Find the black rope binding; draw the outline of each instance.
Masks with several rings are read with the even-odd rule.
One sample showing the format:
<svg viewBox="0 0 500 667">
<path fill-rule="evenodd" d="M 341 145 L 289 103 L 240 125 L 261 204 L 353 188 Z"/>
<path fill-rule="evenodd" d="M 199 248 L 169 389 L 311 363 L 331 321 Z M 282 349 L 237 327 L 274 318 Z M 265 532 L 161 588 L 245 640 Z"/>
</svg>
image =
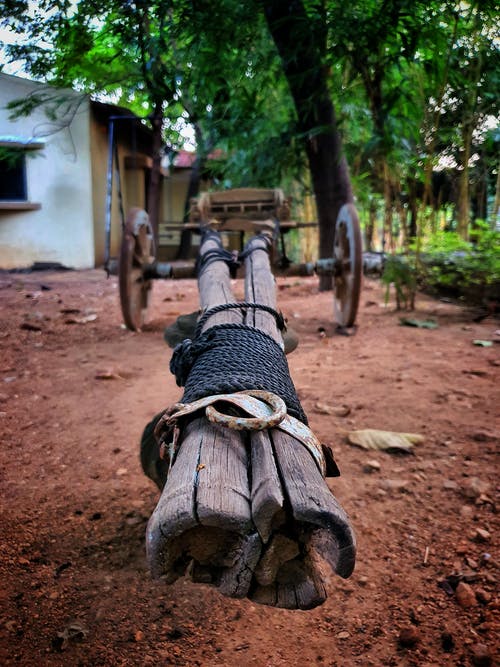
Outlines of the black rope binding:
<svg viewBox="0 0 500 667">
<path fill-rule="evenodd" d="M 254 251 L 264 249 L 259 245 L 255 244 L 255 241 L 264 241 L 265 249 L 268 250 L 272 247 L 273 241 L 269 234 L 259 233 L 253 237 L 246 245 L 244 249 L 238 253 L 238 259 L 241 261 L 245 259 L 253 253 Z"/>
<path fill-rule="evenodd" d="M 198 256 L 195 268 L 196 275 L 199 276 L 202 270 L 215 261 L 224 261 L 228 266 L 231 278 L 235 278 L 237 270 L 241 264 L 237 252 L 230 252 L 224 249 L 218 233 L 211 229 L 203 229 L 201 244 L 208 239 L 215 241 L 219 247 L 210 250 L 204 253 L 203 257 Z"/>
<path fill-rule="evenodd" d="M 260 330 L 244 324 L 230 323 L 213 326 L 205 332 L 201 333 L 202 328 L 210 316 L 224 310 L 238 308 L 244 310 L 249 308 L 260 309 L 273 314 L 280 330 L 284 329 L 283 316 L 270 307 L 260 304 L 243 302 L 238 304 L 222 304 L 205 312 L 199 320 L 194 341 L 185 340 L 175 348 L 170 363 L 170 371 L 175 375 L 178 386 L 184 386 L 184 394 L 180 402 L 189 403 L 204 397 L 222 393 L 230 393 L 252 389 L 260 389 L 272 392 L 281 397 L 287 406 L 288 413 L 308 425 L 307 418 L 302 408 L 292 381 L 284 352 L 275 340 Z"/>
<path fill-rule="evenodd" d="M 218 305 L 204 311 L 198 321 L 195 332 L 195 338 L 200 336 L 204 326 L 210 317 L 220 312 L 228 310 L 238 309 L 245 313 L 247 309 L 262 310 L 274 316 L 279 331 L 286 331 L 286 326 L 284 318 L 281 312 L 278 312 L 270 306 L 251 302 L 238 302 L 236 303 L 228 303 Z"/>
</svg>

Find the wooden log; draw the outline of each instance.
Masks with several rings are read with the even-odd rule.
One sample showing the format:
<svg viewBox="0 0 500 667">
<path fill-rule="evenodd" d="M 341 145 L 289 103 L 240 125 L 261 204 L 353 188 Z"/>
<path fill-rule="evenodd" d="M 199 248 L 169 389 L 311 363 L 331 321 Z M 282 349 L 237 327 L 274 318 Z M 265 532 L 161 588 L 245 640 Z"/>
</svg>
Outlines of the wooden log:
<svg viewBox="0 0 500 667">
<path fill-rule="evenodd" d="M 262 542 L 254 530 L 251 516 L 247 458 L 244 437 L 241 433 L 215 425 L 206 424 L 204 430 L 204 443 L 200 453 L 200 466 L 204 466 L 200 471 L 197 502 L 198 517 L 202 525 L 215 525 L 238 533 L 242 537 L 235 542 L 235 556 L 233 564 L 221 571 L 218 585 L 221 593 L 234 597 L 245 597 L 250 586 L 254 568 L 260 557 Z M 202 268 L 199 278 L 200 304 L 203 310 L 224 303 L 230 303 L 235 301 L 231 288 L 229 270 L 224 261 L 214 261 Z M 241 311 L 229 310 L 214 315 L 206 323 L 202 331 L 221 323 L 240 323 L 244 320 Z M 214 235 L 210 235 L 202 244 L 200 251 L 201 258 L 208 252 L 218 248 L 221 244 Z"/>
<path fill-rule="evenodd" d="M 205 526 L 217 526 L 242 536 L 235 543 L 234 563 L 221 572 L 218 584 L 221 592 L 232 597 L 244 597 L 248 591 L 251 581 L 253 570 L 260 556 L 262 543 L 255 531 L 251 516 L 247 453 L 243 433 L 206 422 L 203 428 L 203 442 L 200 453 L 197 498 L 197 513 L 200 523 Z M 203 310 L 225 303 L 234 302 L 228 266 L 224 261 L 213 261 L 201 269 L 199 280 L 200 303 Z M 202 331 L 221 323 L 242 323 L 243 316 L 240 310 L 228 310 L 214 315 L 206 323 Z M 214 234 L 207 236 L 200 250 L 200 257 L 222 245 Z"/>
<path fill-rule="evenodd" d="M 326 529 L 331 537 L 320 540 L 317 535 L 314 542 L 322 547 L 322 555 L 332 566 L 335 572 L 343 577 L 349 577 L 353 570 L 355 559 L 355 537 L 345 512 L 331 492 L 310 454 L 303 445 L 286 433 L 277 429 L 272 429 L 271 437 L 281 478 L 286 488 L 285 492 L 289 501 L 295 520 L 308 526 Z"/>
<path fill-rule="evenodd" d="M 219 568 L 234 566 L 240 536 L 236 531 L 237 527 L 241 527 L 243 532 L 252 525 L 248 508 L 239 501 L 237 488 L 229 497 L 242 507 L 240 514 L 231 515 L 231 526 L 204 525 L 200 519 L 198 509 L 199 477 L 205 469 L 200 467 L 205 434 L 210 426 L 205 418 L 197 418 L 187 425 L 182 443 L 158 503 L 148 523 L 147 534 L 147 552 L 150 569 L 154 577 L 163 576 L 169 584 L 183 575 L 191 560 L 197 565 L 214 567 L 214 579 Z"/>
<path fill-rule="evenodd" d="M 314 569 L 309 557 L 305 562 L 293 559 L 300 554 L 300 546 L 294 535 L 294 531 L 290 531 L 291 537 L 275 535 L 258 565 L 255 575 L 260 590 L 253 593 L 253 600 L 259 599 L 283 608 L 312 608 L 325 600 L 325 589 L 317 584 L 320 578 L 308 570 Z M 259 479 L 259 485 L 252 489 L 252 514 L 256 524 L 266 538 L 273 519 L 284 506 L 284 499 L 271 441 L 268 432 L 260 433 L 258 444 L 254 435 L 251 440 L 252 457 L 257 459 L 257 453 L 253 452 L 254 443 L 259 445 L 258 453 L 264 452 L 265 458 L 255 462 L 261 464 L 260 469 L 254 470 L 252 461 L 253 479 Z M 263 238 L 256 237 L 248 242 L 246 249 L 248 253 L 245 262 L 245 300 L 276 308 L 276 293 L 275 280 L 270 268 L 269 253 L 270 243 Z M 281 333 L 273 316 L 265 311 L 256 310 L 247 312 L 246 323 L 263 331 L 284 347 Z M 294 523 L 292 517 L 285 517 L 289 525 Z M 291 569 L 291 578 L 282 577 Z M 269 586 L 274 582 L 274 592 Z M 267 526 L 264 517 L 268 518 Z"/>
<path fill-rule="evenodd" d="M 222 571 L 219 586 L 220 592 L 231 597 L 241 598 L 246 597 L 249 591 L 255 568 L 259 560 L 262 550 L 262 542 L 258 534 L 254 532 L 243 537 L 237 544 L 237 551 L 235 560 L 233 566 L 226 568 Z"/>
<path fill-rule="evenodd" d="M 252 476 L 251 500 L 252 504 L 252 517 L 263 541 L 267 542 L 272 531 L 285 520 L 284 509 L 284 498 L 271 444 L 268 434 L 264 430 L 250 433 Z M 263 238 L 255 237 L 248 242 L 245 250 L 250 251 L 245 260 L 245 301 L 276 307 L 276 297 L 275 282 L 270 269 L 268 244 Z M 261 329 L 282 346 L 283 343 L 281 334 L 278 330 L 275 319 L 271 313 L 249 309 L 246 315 L 245 324 Z"/>
<path fill-rule="evenodd" d="M 183 447 L 179 450 L 158 503 L 148 523 L 146 535 L 146 544 L 148 563 L 153 577 L 165 576 L 168 582 L 174 581 L 179 576 L 176 572 L 175 563 L 180 556 L 179 545 L 174 543 L 174 539 L 185 532 L 198 525 L 195 508 L 195 490 L 194 481 L 200 455 L 200 445 L 199 430 L 203 423 L 203 419 L 193 420 L 185 430 L 183 442 Z"/>
<path fill-rule="evenodd" d="M 277 573 L 277 606 L 284 606 L 283 602 L 288 605 L 289 598 L 295 599 L 295 607 L 301 609 L 311 609 L 323 603 L 326 598 L 326 591 L 320 577 L 314 568 L 308 557 L 295 559 L 284 564 Z"/>
<path fill-rule="evenodd" d="M 157 507 L 148 524 L 148 556 L 152 572 L 171 581 L 188 572 L 194 581 L 215 584 L 223 594 L 233 597 L 248 597 L 257 602 L 289 609 L 311 609 L 327 598 L 321 575 L 321 558 L 342 576 L 349 576 L 354 564 L 355 541 L 346 515 L 331 493 L 312 456 L 301 442 L 277 429 L 244 433 L 210 423 L 205 417 L 197 417 L 184 428 L 181 445 Z M 277 308 L 275 286 L 269 263 L 268 245 L 264 239 L 256 237 L 250 241 L 252 249 L 246 259 L 245 297 L 247 301 Z M 226 262 L 215 259 L 202 266 L 199 278 L 200 301 L 202 309 L 234 301 Z M 283 346 L 281 333 L 272 314 L 248 308 L 244 323 L 262 330 Z M 236 309 L 218 313 L 205 322 L 203 332 L 217 324 L 242 321 L 242 312 Z M 219 247 L 217 236 L 211 233 L 202 241 L 201 256 Z"/>
<path fill-rule="evenodd" d="M 194 420 L 186 426 L 182 443 L 157 506 L 148 523 L 147 536 L 148 559 L 151 571 L 154 577 L 164 576 L 169 584 L 183 575 L 192 558 L 197 565 L 214 566 L 213 577 L 216 581 L 219 577 L 219 568 L 235 568 L 242 535 L 253 529 L 248 500 L 248 483 L 235 456 L 241 451 L 241 442 L 229 440 L 225 432 L 241 437 L 239 433 L 230 432 L 225 428 L 221 441 L 216 441 L 216 432 L 223 429 L 210 423 L 202 416 Z M 210 459 L 202 453 L 214 448 L 214 442 L 218 449 Z M 217 454 L 224 457 L 224 466 L 219 465 Z M 240 479 L 235 476 L 239 467 Z"/>
<path fill-rule="evenodd" d="M 267 586 L 263 586 L 257 585 L 252 588 L 249 597 L 253 602 L 264 605 L 271 606 L 276 606 L 277 602 L 277 587 L 274 583 Z"/>
<path fill-rule="evenodd" d="M 262 237 L 255 237 L 247 243 L 245 250 L 251 250 L 245 260 L 245 301 L 266 305 L 276 309 L 276 293 L 275 280 L 271 271 L 268 251 L 269 245 Z M 273 315 L 265 311 L 249 309 L 246 316 L 245 323 L 261 330 L 270 336 L 284 349 L 282 336 L 277 327 L 276 321 Z"/>
<path fill-rule="evenodd" d="M 326 598 L 326 591 L 322 579 L 322 570 L 316 554 L 304 540 L 304 532 L 301 525 L 291 519 L 287 525 L 280 530 L 290 530 L 289 538 L 282 532 L 274 534 L 266 551 L 255 569 L 254 584 L 248 595 L 255 602 L 262 604 L 290 609 L 311 609 L 323 603 Z"/>
<path fill-rule="evenodd" d="M 326 590 L 320 575 L 319 571 L 317 571 L 309 557 L 309 555 L 299 559 L 285 563 L 279 571 L 277 577 L 278 584 L 284 587 L 293 587 L 297 607 L 304 610 L 311 609 L 323 603 L 327 597 Z"/>
<path fill-rule="evenodd" d="M 201 269 L 198 281 L 201 308 L 204 310 L 226 303 L 233 303 L 235 300 L 232 290 L 228 265 L 223 261 L 212 261 Z M 231 323 L 241 323 L 243 320 L 243 316 L 240 310 L 228 310 L 216 314 L 209 318 L 201 331 L 205 331 L 209 328 L 218 324 Z M 207 253 L 222 248 L 222 243 L 213 233 L 207 236 L 202 242 L 200 249 L 200 259 L 202 260 Z"/>
<path fill-rule="evenodd" d="M 177 456 L 169 474 L 159 502 L 148 524 L 147 539 L 149 563 L 153 576 L 164 576 L 169 583 L 187 572 L 196 581 L 211 582 L 218 586 L 222 593 L 235 597 L 245 597 L 250 586 L 254 568 L 260 557 L 262 542 L 255 530 L 251 515 L 246 446 L 243 434 L 211 423 L 204 417 L 194 419 L 185 427 Z M 200 304 L 202 309 L 234 301 L 226 262 L 215 260 L 202 267 L 199 278 Z M 229 310 L 215 315 L 207 321 L 204 330 L 216 324 L 242 321 L 241 311 Z M 212 234 L 203 241 L 200 253 L 202 258 L 208 252 L 220 247 L 220 241 Z"/>
<path fill-rule="evenodd" d="M 245 534 L 253 528 L 250 507 L 250 493 L 248 480 L 246 447 L 241 433 L 209 422 L 204 419 L 198 431 L 200 442 L 200 454 L 197 466 L 196 497 L 196 511 L 199 522 L 205 526 L 214 526 Z"/>
<path fill-rule="evenodd" d="M 309 556 L 304 560 L 300 554 L 301 548 L 292 529 L 289 537 L 278 534 L 271 538 L 270 543 L 255 571 L 257 586 L 250 594 L 254 601 L 289 609 L 310 609 L 323 602 L 326 594 Z M 289 526 L 294 524 L 293 517 L 284 514 L 284 499 L 269 432 L 251 434 L 252 460 L 252 516 L 264 541 L 269 540 L 275 518 L 281 516 Z M 256 237 L 249 241 L 246 247 L 247 255 L 245 262 L 245 297 L 247 301 L 265 305 L 276 309 L 276 295 L 275 280 L 270 267 L 269 255 L 270 239 Z M 245 323 L 263 331 L 284 348 L 283 339 L 273 315 L 263 310 L 248 310 Z M 309 465 L 316 467 L 310 456 Z"/>
<path fill-rule="evenodd" d="M 291 537 L 298 532 L 303 534 L 302 555 L 293 562 L 286 555 L 298 550 L 298 543 L 289 538 L 281 542 L 271 537 L 271 545 L 265 552 L 255 574 L 257 586 L 253 591 L 252 600 L 292 608 L 294 596 L 296 606 L 302 609 L 312 608 L 323 601 L 326 595 L 317 558 L 318 554 L 341 576 L 349 576 L 354 566 L 355 552 L 355 539 L 347 517 L 326 484 L 310 454 L 299 441 L 276 429 L 251 438 L 252 456 L 260 466 L 257 472 L 252 465 L 253 478 L 260 481 L 252 485 L 252 516 L 265 542 L 270 534 L 269 516 L 279 511 L 278 502 L 284 507 L 282 493 L 286 496 L 292 515 L 285 518 Z M 245 261 L 245 299 L 276 308 L 275 281 L 270 269 L 268 245 L 263 238 L 254 238 L 247 244 L 246 251 L 250 250 Z M 263 311 L 248 311 L 246 323 L 258 327 L 281 344 L 281 336 L 273 316 Z M 262 460 L 252 450 L 256 444 Z M 292 579 L 287 581 L 287 572 Z"/>
<path fill-rule="evenodd" d="M 255 579 L 260 586 L 268 586 L 272 584 L 276 581 L 278 572 L 285 562 L 293 560 L 300 552 L 298 543 L 285 535 L 277 533 L 272 538 L 269 545 L 255 570 Z"/>
<path fill-rule="evenodd" d="M 267 543 L 272 532 L 285 522 L 286 518 L 284 510 L 284 498 L 269 436 L 266 431 L 251 431 L 250 436 L 250 447 L 252 478 L 251 497 L 251 511 L 253 520 L 263 542 Z"/>
</svg>

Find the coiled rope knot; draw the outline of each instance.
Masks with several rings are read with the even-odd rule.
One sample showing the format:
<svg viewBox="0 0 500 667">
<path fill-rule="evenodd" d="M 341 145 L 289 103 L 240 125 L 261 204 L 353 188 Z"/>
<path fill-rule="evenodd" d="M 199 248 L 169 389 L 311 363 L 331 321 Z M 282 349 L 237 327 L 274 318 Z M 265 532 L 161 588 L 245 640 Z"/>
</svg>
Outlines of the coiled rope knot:
<svg viewBox="0 0 500 667">
<path fill-rule="evenodd" d="M 190 403 L 207 396 L 224 393 L 232 393 L 247 390 L 260 390 L 269 391 L 281 397 L 287 406 L 288 413 L 307 424 L 307 418 L 301 406 L 291 379 L 284 351 L 274 339 L 260 330 L 244 324 L 231 323 L 216 325 L 201 333 L 202 329 L 209 317 L 224 310 L 237 308 L 244 311 L 248 309 L 261 309 L 274 315 L 279 329 L 285 329 L 283 316 L 270 307 L 259 304 L 244 302 L 236 304 L 223 304 L 204 312 L 198 323 L 194 341 L 186 340 L 179 344 L 174 350 L 170 364 L 170 370 L 175 376 L 178 385 L 186 387 L 181 403 Z"/>
<path fill-rule="evenodd" d="M 189 339 L 185 339 L 175 347 L 170 363 L 170 372 L 175 375 L 177 386 L 184 386 L 187 380 L 190 371 L 193 365 L 196 355 L 193 349 L 193 341 Z"/>
</svg>

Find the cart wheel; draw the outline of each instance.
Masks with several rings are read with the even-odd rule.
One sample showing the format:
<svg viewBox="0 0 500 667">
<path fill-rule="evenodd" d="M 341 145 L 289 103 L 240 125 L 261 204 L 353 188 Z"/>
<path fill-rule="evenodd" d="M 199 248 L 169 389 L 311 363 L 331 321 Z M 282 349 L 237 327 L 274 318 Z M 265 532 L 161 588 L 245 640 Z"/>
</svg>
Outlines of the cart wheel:
<svg viewBox="0 0 500 667">
<path fill-rule="evenodd" d="M 125 324 L 130 330 L 139 331 L 145 322 L 152 284 L 151 280 L 144 277 L 145 268 L 154 261 L 153 250 L 153 236 L 147 213 L 140 208 L 131 208 L 123 232 L 118 270 L 120 299 L 122 313 Z"/>
<path fill-rule="evenodd" d="M 362 242 L 358 214 L 353 204 L 344 204 L 340 210 L 336 221 L 334 247 L 333 251 L 335 267 L 334 284 L 334 317 L 338 325 L 342 327 L 350 327 L 354 325 L 357 313 L 361 288 L 362 270 Z"/>
</svg>

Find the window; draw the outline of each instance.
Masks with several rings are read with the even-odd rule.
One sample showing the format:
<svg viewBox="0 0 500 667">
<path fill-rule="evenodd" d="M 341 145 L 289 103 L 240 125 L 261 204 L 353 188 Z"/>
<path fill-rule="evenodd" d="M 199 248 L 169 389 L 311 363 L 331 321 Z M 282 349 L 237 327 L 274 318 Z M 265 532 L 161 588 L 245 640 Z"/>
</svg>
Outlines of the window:
<svg viewBox="0 0 500 667">
<path fill-rule="evenodd" d="M 26 172 L 26 157 L 23 151 L 19 150 L 9 150 L 10 155 L 4 156 L 0 151 L 0 200 L 19 201 L 27 201 Z"/>
<path fill-rule="evenodd" d="M 40 208 L 40 204 L 29 201 L 28 196 L 27 171 L 26 167 L 27 151 L 43 148 L 44 144 L 30 140 L 26 141 L 21 139 L 8 137 L 9 138 L 0 138 L 0 210 L 32 210 Z"/>
</svg>

